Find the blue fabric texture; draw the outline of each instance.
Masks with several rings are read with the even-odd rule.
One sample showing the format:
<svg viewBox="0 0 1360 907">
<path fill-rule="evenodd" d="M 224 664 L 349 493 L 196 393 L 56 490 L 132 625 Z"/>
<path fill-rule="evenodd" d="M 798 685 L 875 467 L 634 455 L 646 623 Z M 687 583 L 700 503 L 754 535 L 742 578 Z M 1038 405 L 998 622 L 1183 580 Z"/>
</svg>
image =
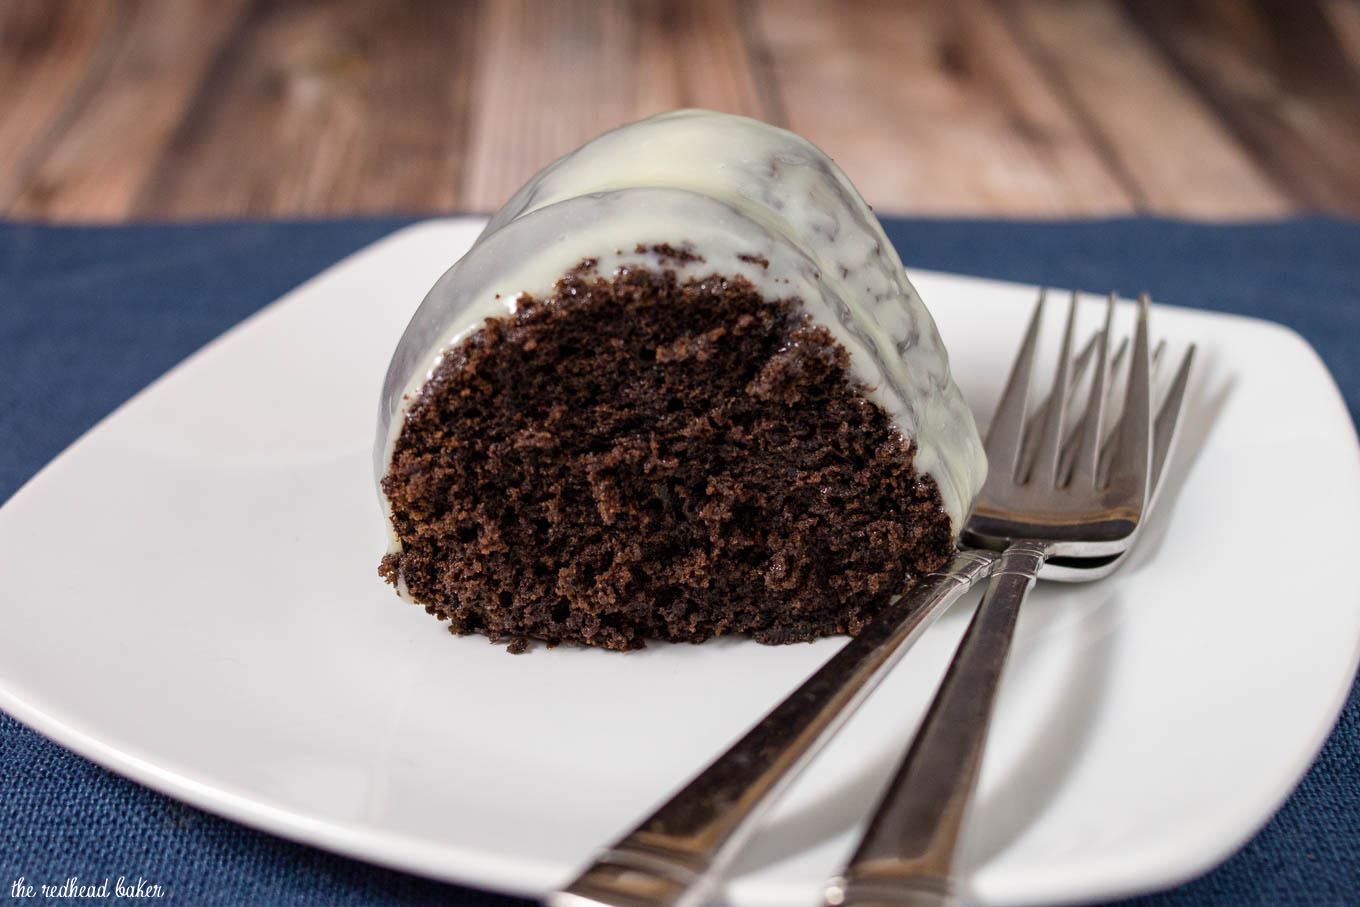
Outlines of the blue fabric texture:
<svg viewBox="0 0 1360 907">
<path fill-rule="evenodd" d="M 0 502 L 108 412 L 204 343 L 330 264 L 408 222 L 394 218 L 334 222 L 58 227 L 0 223 Z M 297 845 L 198 811 L 97 768 L 0 713 L 0 898 L 8 898 L 20 876 L 32 884 L 141 878 L 162 888 L 161 902 L 188 904 L 390 905 L 449 904 L 467 907 L 513 907 L 526 901 L 423 880 Z M 1077 222 L 888 220 L 885 225 L 908 265 L 1096 291 L 1149 292 L 1160 301 L 1263 317 L 1292 326 L 1314 345 L 1338 381 L 1354 420 L 1360 408 L 1360 223 L 1317 218 L 1225 226 L 1140 218 Z M 1127 902 L 1145 907 L 1360 904 L 1360 688 L 1356 688 L 1323 752 L 1286 805 L 1245 848 L 1207 876 L 1167 892 Z"/>
</svg>

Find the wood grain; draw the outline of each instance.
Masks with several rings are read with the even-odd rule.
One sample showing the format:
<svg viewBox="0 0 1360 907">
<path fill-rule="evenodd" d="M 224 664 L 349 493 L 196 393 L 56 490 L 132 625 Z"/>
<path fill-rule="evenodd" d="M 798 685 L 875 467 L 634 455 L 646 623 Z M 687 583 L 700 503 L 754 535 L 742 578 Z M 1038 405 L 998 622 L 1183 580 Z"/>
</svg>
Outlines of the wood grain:
<svg viewBox="0 0 1360 907">
<path fill-rule="evenodd" d="M 920 214 L 1055 216 L 1148 212 L 1211 218 L 1263 217 L 1299 211 L 1360 212 L 1360 0 L 663 0 L 3 0 L 0 4 L 0 216 L 55 220 L 103 220 L 491 210 L 539 167 L 600 132 L 660 110 L 697 105 L 751 115 L 800 131 L 829 151 L 880 210 Z"/>
<path fill-rule="evenodd" d="M 127 9 L 116 41 L 110 41 L 109 61 L 99 79 L 70 104 L 61 129 L 55 131 L 41 161 L 30 172 L 11 209 L 17 216 L 77 220 L 116 218 L 125 214 L 153 177 L 156 161 L 185 111 L 206 70 L 244 11 L 244 0 L 150 0 Z"/>
<path fill-rule="evenodd" d="M 95 84 L 107 65 L 106 45 L 117 30 L 112 2 L 50 3 L 40 0 L 15 0 L 0 5 L 0 207 L 9 208 L 45 155 L 52 137 L 70 120 L 70 110 L 80 103 L 83 92 Z"/>
<path fill-rule="evenodd" d="M 1356 73 L 1360 75 L 1360 0 L 1325 0 L 1323 7 L 1328 23 L 1335 34 L 1338 43 L 1344 51 Z"/>
<path fill-rule="evenodd" d="M 1089 124 L 1128 183 L 1140 208 L 1173 214 L 1204 217 L 1280 215 L 1291 208 L 1288 196 L 1265 172 L 1185 80 L 1172 69 L 1116 5 L 1108 0 L 1074 3 L 1057 0 L 1012 0 L 1005 8 L 1024 44 L 1067 93 L 1071 104 Z"/>
<path fill-rule="evenodd" d="M 1174 5 L 1148 0 L 1126 0 L 1133 16 L 1204 96 L 1247 149 L 1292 194 L 1298 207 L 1339 213 L 1360 210 L 1360 88 L 1356 72 L 1317 2 L 1266 0 L 1244 5 L 1223 0 L 1188 0 Z"/>
<path fill-rule="evenodd" d="M 604 131 L 651 114 L 678 107 L 699 106 L 776 120 L 776 112 L 758 81 L 751 52 L 742 38 L 738 8 L 721 0 L 628 3 L 576 0 L 547 4 L 523 0 L 483 3 L 477 33 L 478 60 L 473 77 L 475 92 L 469 138 L 471 156 L 462 194 L 467 207 L 486 210 L 496 207 L 541 166 Z"/>
<path fill-rule="evenodd" d="M 1134 200 L 1077 119 L 1013 39 L 993 5 L 972 0 L 943 4 L 881 2 L 857 6 L 864 15 L 847 16 L 843 5 L 833 0 L 762 0 L 759 26 L 769 44 L 790 127 L 825 148 L 851 176 L 871 203 L 881 207 L 932 213 L 1051 214 L 1131 212 Z"/>
<path fill-rule="evenodd" d="M 425 211 L 455 207 L 459 202 L 473 37 L 468 5 L 433 1 L 398 3 L 300 1 L 257 6 L 215 62 L 194 105 L 158 164 L 160 175 L 133 207 L 136 214 L 157 217 L 289 214 L 316 215 L 362 211 Z"/>
</svg>

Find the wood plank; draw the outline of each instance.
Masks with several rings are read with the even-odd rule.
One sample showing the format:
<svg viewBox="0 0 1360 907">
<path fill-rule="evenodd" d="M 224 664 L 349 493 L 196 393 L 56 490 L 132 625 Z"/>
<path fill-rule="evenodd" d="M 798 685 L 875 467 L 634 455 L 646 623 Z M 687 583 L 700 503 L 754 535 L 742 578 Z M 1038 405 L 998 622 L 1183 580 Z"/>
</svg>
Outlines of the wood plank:
<svg viewBox="0 0 1360 907">
<path fill-rule="evenodd" d="M 207 69 L 243 12 L 245 0 L 149 0 L 121 7 L 125 23 L 107 68 L 94 85 L 71 108 L 42 158 L 25 179 L 9 213 L 22 217 L 79 220 L 126 218 L 153 171 L 153 166 Z"/>
<path fill-rule="evenodd" d="M 1263 171 L 1189 84 L 1174 70 L 1111 0 L 1011 2 L 1004 7 L 1017 33 L 1064 89 L 1135 187 L 1141 209 L 1159 213 L 1211 218 L 1276 216 L 1294 209 L 1288 196 Z"/>
<path fill-rule="evenodd" d="M 0 212 L 8 209 L 36 162 L 40 159 L 52 134 L 59 129 L 66 111 L 103 68 L 106 44 L 117 31 L 116 11 L 110 2 L 66 3 L 43 0 L 12 0 L 0 5 Z"/>
<path fill-rule="evenodd" d="M 1298 209 L 1360 212 L 1360 0 L 1191 0 L 1173 5 L 1147 0 L 1001 0 L 836 2 L 832 0 L 472 0 L 387 4 L 377 0 L 259 2 L 242 15 L 243 0 L 8 0 L 0 5 L 0 211 L 13 216 L 66 219 L 286 215 L 494 208 L 540 165 L 601 131 L 660 110 L 695 105 L 749 114 L 802 131 L 833 154 L 879 207 L 917 213 L 1062 215 L 1142 210 L 1210 217 L 1264 216 Z"/>
<path fill-rule="evenodd" d="M 1329 24 L 1352 66 L 1353 71 L 1360 73 L 1360 0 L 1325 0 L 1323 8 Z"/>
<path fill-rule="evenodd" d="M 462 203 L 471 210 L 493 210 L 540 167 L 590 137 L 633 118 L 634 72 L 626 7 L 620 3 L 573 0 L 549 4 L 504 0 L 483 5 L 478 29 L 473 114 L 469 129 L 469 163 L 462 186 Z"/>
<path fill-rule="evenodd" d="M 1356 162 L 1360 145 L 1360 83 L 1317 2 L 1261 2 L 1242 4 L 1213 0 L 1192 0 L 1174 5 L 1147 0 L 1125 0 L 1133 17 L 1177 64 L 1260 163 L 1304 208 L 1360 215 L 1360 167 Z"/>
<path fill-rule="evenodd" d="M 685 106 L 700 106 L 771 119 L 776 113 L 767 89 L 760 84 L 752 54 L 743 37 L 738 8 L 722 0 L 691 2 L 599 2 L 576 0 L 548 4 L 523 0 L 502 0 L 484 5 L 478 31 L 470 159 L 462 194 L 463 205 L 472 210 L 493 210 L 540 167 L 603 131 L 660 111 Z"/>
<path fill-rule="evenodd" d="M 742 6 L 728 0 L 693 0 L 679 3 L 672 0 L 641 0 L 626 10 L 636 21 L 637 38 L 636 71 L 638 90 L 632 106 L 634 118 L 681 107 L 702 107 L 769 120 L 777 118 L 777 99 L 770 92 L 772 86 L 761 84 L 754 52 L 748 45 Z"/>
<path fill-rule="evenodd" d="M 761 0 L 759 22 L 772 53 L 791 128 L 828 150 L 876 207 L 916 213 L 1055 215 L 1128 212 L 1134 209 L 1133 193 L 1067 105 L 1014 40 L 997 10 L 988 3 L 966 0 L 951 4 L 879 2 L 848 5 L 830 0 Z"/>
<path fill-rule="evenodd" d="M 299 0 L 258 7 L 212 67 L 201 91 L 157 166 L 162 175 L 139 198 L 137 214 L 160 217 L 243 215 L 316 215 L 374 211 L 437 211 L 454 207 L 461 178 L 472 44 L 469 3 L 418 2 L 386 4 L 372 0 Z"/>
</svg>

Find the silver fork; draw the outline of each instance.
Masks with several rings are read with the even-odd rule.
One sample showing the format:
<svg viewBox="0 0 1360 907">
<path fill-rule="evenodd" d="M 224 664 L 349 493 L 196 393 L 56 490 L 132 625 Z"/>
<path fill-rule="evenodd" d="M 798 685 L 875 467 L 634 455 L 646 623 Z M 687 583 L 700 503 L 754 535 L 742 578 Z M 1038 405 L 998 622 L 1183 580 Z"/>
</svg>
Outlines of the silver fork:
<svg viewBox="0 0 1360 907">
<path fill-rule="evenodd" d="M 1001 555 L 990 549 L 962 550 L 944 570 L 921 578 L 912 591 L 894 602 L 763 719 L 630 833 L 600 852 L 575 880 L 546 898 L 551 907 L 696 907 L 704 903 L 764 812 L 867 697 L 922 633 L 978 580 L 988 575 Z M 1115 568 L 1123 552 L 1093 558 L 1074 558 L 1044 565 L 1044 576 L 1061 580 L 1086 569 L 1103 576 Z M 1163 421 L 1174 428 L 1188 362 L 1178 375 L 1158 418 L 1159 436 Z M 1072 365 L 1073 373 L 1081 373 L 1098 347 L 1093 342 Z M 1042 425 L 1054 399 L 1051 395 L 1032 418 Z M 1155 466 L 1159 471 L 1169 448 L 1158 441 Z M 1032 326 L 1023 349 L 1032 346 L 1038 329 Z M 1101 342 L 1102 356 L 1108 355 L 1108 342 Z"/>
<path fill-rule="evenodd" d="M 824 901 L 833 907 L 933 907 L 957 903 L 953 864 L 964 816 L 977 779 L 996 693 L 1022 602 L 1050 557 L 1107 555 L 1103 566 L 1064 569 L 1056 578 L 1072 581 L 1096 580 L 1114 570 L 1128 552 L 1159 482 L 1174 436 L 1194 349 L 1186 354 L 1154 424 L 1150 416 L 1151 383 L 1146 296 L 1141 300 L 1122 417 L 1112 439 L 1102 447 L 1102 424 L 1110 398 L 1105 385 L 1112 307 L 1108 308 L 1105 328 L 1096 339 L 1097 364 L 1086 410 L 1070 442 L 1064 444 L 1076 304 L 1073 297 L 1053 389 L 1043 417 L 1026 420 L 1026 405 L 1043 302 L 1037 307 L 986 441 L 991 473 L 963 534 L 967 543 L 1002 550 L 985 593 L 910 748 L 881 798 L 867 829 L 844 871 L 827 885 Z"/>
</svg>

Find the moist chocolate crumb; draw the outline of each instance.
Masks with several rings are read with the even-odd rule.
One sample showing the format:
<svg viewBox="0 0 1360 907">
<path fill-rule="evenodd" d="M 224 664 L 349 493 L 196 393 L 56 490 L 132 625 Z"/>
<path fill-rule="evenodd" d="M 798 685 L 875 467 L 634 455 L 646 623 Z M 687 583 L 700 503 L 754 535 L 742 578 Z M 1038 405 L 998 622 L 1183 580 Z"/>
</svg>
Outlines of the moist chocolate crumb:
<svg viewBox="0 0 1360 907">
<path fill-rule="evenodd" d="M 768 271 L 770 264 L 766 257 L 753 254 L 740 254 L 736 257 L 742 261 L 756 265 Z"/>
<path fill-rule="evenodd" d="M 384 484 L 402 551 L 384 558 L 378 572 L 391 583 L 403 580 L 411 595 L 458 634 L 481 633 L 520 652 L 534 640 L 634 650 L 652 639 L 695 642 L 736 633 L 767 643 L 787 643 L 860 630 L 891 598 L 945 563 L 954 546 L 935 483 L 913 469 L 914 448 L 848 376 L 848 353 L 793 300 L 767 300 L 740 276 L 679 282 L 674 272 L 631 269 L 609 278 L 574 270 L 545 301 L 523 296 L 514 314 L 490 319 L 446 355 L 408 412 Z"/>
<path fill-rule="evenodd" d="M 663 261 L 669 261 L 677 264 L 696 263 L 703 263 L 705 259 L 691 250 L 681 247 L 677 247 L 669 243 L 663 243 L 654 245 L 638 244 L 635 249 L 635 254 L 644 254 L 650 251 Z"/>
</svg>

